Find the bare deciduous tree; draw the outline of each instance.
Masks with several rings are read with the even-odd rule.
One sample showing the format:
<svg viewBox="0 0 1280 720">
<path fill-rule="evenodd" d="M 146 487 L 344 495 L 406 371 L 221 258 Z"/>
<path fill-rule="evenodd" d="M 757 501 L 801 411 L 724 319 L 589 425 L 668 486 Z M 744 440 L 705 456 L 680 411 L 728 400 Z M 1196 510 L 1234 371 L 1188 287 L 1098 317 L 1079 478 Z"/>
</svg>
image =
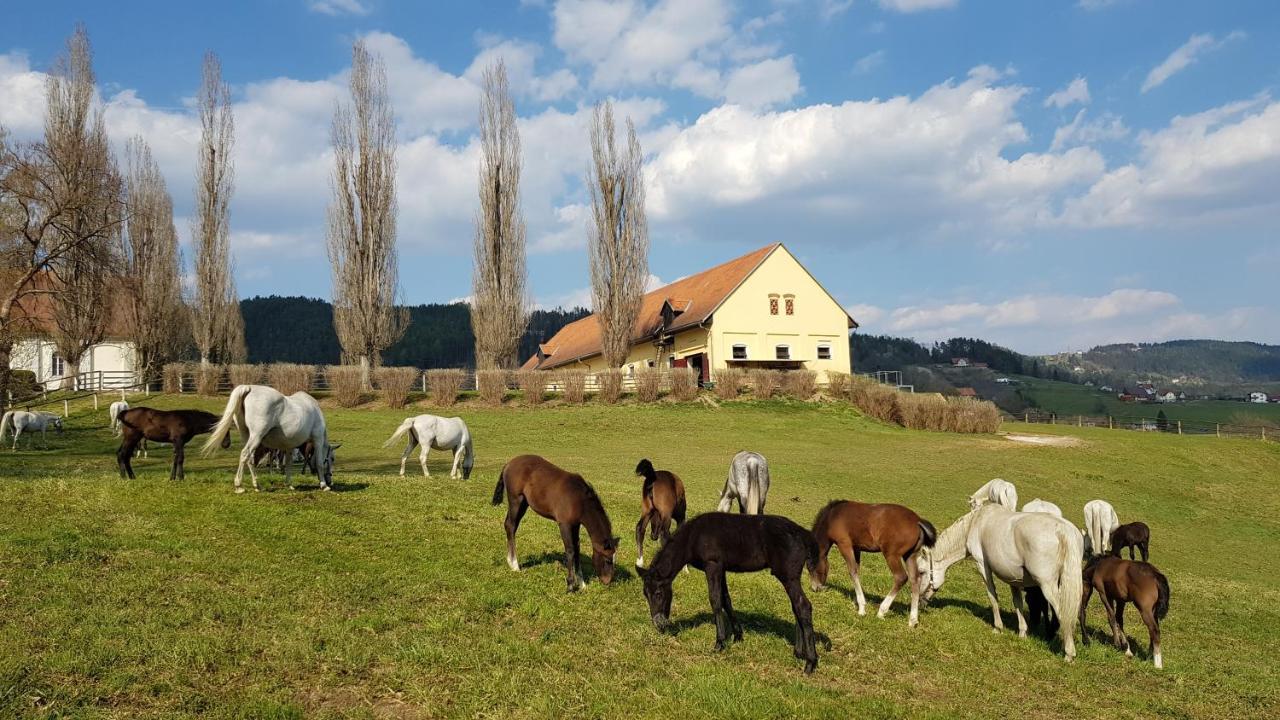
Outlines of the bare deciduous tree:
<svg viewBox="0 0 1280 720">
<path fill-rule="evenodd" d="M 64 361 L 64 376 L 76 377 L 83 354 L 103 339 L 110 310 L 107 300 L 107 284 L 118 272 L 115 240 L 123 218 L 122 184 L 107 140 L 101 107 L 96 106 L 92 55 L 87 33 L 81 25 L 67 42 L 67 54 L 59 59 L 47 79 L 46 94 L 45 143 L 48 165 L 43 178 L 54 195 L 62 198 L 57 204 L 75 208 L 51 228 L 54 234 L 63 236 L 69 250 L 47 265 L 51 273 L 51 338 Z"/>
<path fill-rule="evenodd" d="M 204 367 L 214 358 L 235 362 L 243 361 L 234 351 L 243 347 L 243 326 L 232 274 L 229 241 L 229 204 L 233 189 L 234 172 L 231 155 L 234 142 L 234 122 L 228 85 L 222 80 L 220 62 L 213 53 L 207 53 L 204 61 L 202 83 L 197 102 L 202 128 L 197 167 L 195 217 L 192 232 L 195 249 L 194 266 L 195 280 L 191 305 L 191 322 L 195 343 Z"/>
<path fill-rule="evenodd" d="M 403 335 L 408 325 L 408 311 L 395 305 L 398 282 L 396 242 L 395 127 L 383 63 L 366 49 L 362 40 L 353 45 L 350 81 L 351 105 L 339 104 L 335 110 L 331 134 L 334 155 L 333 198 L 328 211 L 328 250 L 333 270 L 333 301 L 335 329 L 345 356 L 359 360 L 363 388 L 370 389 L 370 368 L 378 363 L 381 353 Z"/>
<path fill-rule="evenodd" d="M 588 182 L 592 206 L 592 220 L 588 225 L 588 243 L 594 312 L 600 325 L 602 355 L 607 367 L 620 367 L 629 355 L 633 328 L 640 309 L 648 274 L 648 233 L 645 212 L 645 192 L 642 173 L 643 158 L 632 122 L 628 118 L 626 148 L 617 148 L 612 105 L 607 101 L 596 106 L 589 129 L 592 155 L 592 165 Z"/>
<path fill-rule="evenodd" d="M 510 92 L 504 63 L 500 61 L 484 70 L 480 117 L 481 160 L 479 178 L 479 208 L 474 239 L 473 296 L 470 306 L 477 369 L 514 368 L 520 340 L 528 323 L 529 315 L 526 288 L 527 280 L 524 219 L 520 207 L 521 148 L 515 110 Z"/>
<path fill-rule="evenodd" d="M 126 177 L 127 219 L 121 245 L 123 291 L 128 292 L 127 319 L 135 342 L 136 368 L 143 378 L 153 378 L 165 363 L 176 358 L 189 341 L 182 333 L 187 327 L 183 314 L 187 311 L 182 300 L 180 251 L 173 219 L 173 206 L 164 179 L 147 143 L 140 137 L 135 137 L 126 144 Z"/>
</svg>

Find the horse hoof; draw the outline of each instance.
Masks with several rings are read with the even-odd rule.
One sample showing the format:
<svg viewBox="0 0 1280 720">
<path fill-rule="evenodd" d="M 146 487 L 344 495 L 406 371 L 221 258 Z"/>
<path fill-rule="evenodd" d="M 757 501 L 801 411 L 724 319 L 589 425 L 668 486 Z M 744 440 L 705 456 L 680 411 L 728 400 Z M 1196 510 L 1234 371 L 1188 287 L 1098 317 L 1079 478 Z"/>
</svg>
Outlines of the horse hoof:
<svg viewBox="0 0 1280 720">
<path fill-rule="evenodd" d="M 242 494 L 246 492 L 245 488 L 241 487 L 239 487 L 234 490 L 235 494 Z"/>
<path fill-rule="evenodd" d="M 804 672 L 806 675 L 810 675 L 815 671 L 818 664 L 817 661 L 807 661 L 805 665 Z"/>
<path fill-rule="evenodd" d="M 644 559 L 642 555 L 635 560 L 635 566 L 640 568 L 644 567 Z"/>
<path fill-rule="evenodd" d="M 866 615 L 866 613 L 865 608 L 859 608 L 857 612 L 860 617 Z"/>
<path fill-rule="evenodd" d="M 1158 653 L 1154 657 L 1154 667 L 1157 669 L 1163 669 L 1162 657 Z"/>
<path fill-rule="evenodd" d="M 915 619 L 910 619 L 908 624 L 909 628 L 914 628 L 918 626 L 919 625 L 919 621 Z"/>
</svg>

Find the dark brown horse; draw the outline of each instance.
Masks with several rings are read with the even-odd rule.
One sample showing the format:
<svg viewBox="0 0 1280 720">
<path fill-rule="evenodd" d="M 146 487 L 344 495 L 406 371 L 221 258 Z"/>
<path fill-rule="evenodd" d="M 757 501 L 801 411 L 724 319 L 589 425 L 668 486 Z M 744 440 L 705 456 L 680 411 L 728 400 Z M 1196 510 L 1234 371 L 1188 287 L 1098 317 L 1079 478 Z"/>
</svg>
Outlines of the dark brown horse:
<svg viewBox="0 0 1280 720">
<path fill-rule="evenodd" d="M 158 410 L 146 407 L 133 407 L 123 412 L 118 416 L 122 433 L 122 442 L 116 454 L 121 477 L 135 478 L 130 460 L 133 456 L 136 446 L 144 439 L 154 442 L 169 443 L 174 446 L 174 452 L 170 480 L 184 478 L 185 446 L 193 437 L 210 432 L 220 419 L 217 415 L 199 410 Z M 229 434 L 221 443 L 224 450 L 230 446 Z"/>
<path fill-rule="evenodd" d="M 592 545 L 592 561 L 597 576 L 606 585 L 612 581 L 615 569 L 614 556 L 620 539 L 612 535 L 610 521 L 595 490 L 579 475 L 567 472 L 539 456 L 523 455 L 512 459 L 502 468 L 492 499 L 493 506 L 500 504 L 505 493 L 508 505 L 505 527 L 507 542 L 507 562 L 513 570 L 520 570 L 515 547 L 515 535 L 526 509 L 531 507 L 537 514 L 558 522 L 565 551 L 568 590 L 573 593 L 586 583 L 578 575 L 579 553 L 579 527 L 585 526 Z"/>
<path fill-rule="evenodd" d="M 1147 562 L 1149 557 L 1150 529 L 1145 523 L 1139 521 L 1120 525 L 1110 535 L 1111 554 L 1117 557 L 1121 557 L 1121 550 L 1125 547 L 1129 548 L 1130 560 L 1135 560 L 1134 547 L 1138 548 L 1141 554 L 1143 562 Z"/>
<path fill-rule="evenodd" d="M 859 577 L 861 552 L 877 552 L 883 554 L 894 579 L 893 589 L 884 598 L 876 615 L 884 619 L 901 587 L 910 580 L 912 584 L 909 626 L 917 626 L 920 590 L 917 581 L 916 555 L 921 547 L 933 547 L 938 536 L 933 525 L 908 508 L 894 504 L 869 504 L 839 499 L 828 504 L 816 516 L 812 532 L 819 549 L 818 563 L 810 575 L 812 589 L 820 590 L 827 580 L 828 568 L 827 555 L 832 544 L 836 545 L 846 560 L 854 588 L 858 614 L 865 615 L 865 599 Z"/>
<path fill-rule="evenodd" d="M 1026 585 L 1024 589 L 1024 597 L 1028 610 L 1027 619 L 1028 627 L 1033 630 L 1037 630 L 1045 639 L 1050 639 L 1058 633 L 1060 626 L 1058 618 L 1039 587 L 1034 585 Z"/>
<path fill-rule="evenodd" d="M 311 440 L 307 440 L 304 444 L 290 451 L 277 450 L 261 445 L 254 450 L 253 457 L 253 463 L 255 467 L 261 466 L 262 459 L 270 457 L 270 465 L 283 472 L 286 463 L 293 463 L 296 457 L 301 460 L 303 474 L 315 474 L 313 462 L 314 444 Z"/>
<path fill-rule="evenodd" d="M 636 467 L 636 475 L 644 477 L 642 492 L 641 515 L 636 528 L 636 539 L 638 551 L 636 566 L 644 566 L 643 542 L 646 525 L 651 527 L 651 540 L 666 542 L 671 535 L 671 521 L 675 521 L 677 528 L 685 523 L 686 509 L 685 491 L 682 480 L 675 474 L 666 470 L 656 471 L 649 459 L 642 459 Z"/>
<path fill-rule="evenodd" d="M 780 516 L 735 514 L 715 512 L 701 515 L 684 524 L 657 553 L 649 570 L 637 569 L 644 576 L 644 592 L 655 627 L 661 632 L 670 624 L 673 578 L 688 564 L 706 574 L 710 602 L 716 625 L 716 650 L 723 649 L 730 633 L 739 641 L 743 638 L 742 627 L 734 615 L 726 580 L 726 572 L 752 572 L 767 569 L 782 583 L 789 597 L 796 620 L 796 628 L 793 651 L 797 658 L 805 661 L 805 673 L 811 673 L 817 666 L 816 637 L 812 623 L 812 607 L 802 589 L 802 576 L 805 566 L 811 571 L 818 560 L 818 549 L 811 534 L 793 521 Z"/>
<path fill-rule="evenodd" d="M 1107 615 L 1116 646 L 1125 650 L 1126 657 L 1133 657 L 1123 625 L 1123 614 L 1126 603 L 1134 603 L 1149 631 L 1151 655 L 1156 668 L 1162 668 L 1159 625 L 1168 612 L 1170 593 L 1167 578 L 1150 563 L 1125 560 L 1113 555 L 1096 555 L 1086 565 L 1083 572 L 1084 589 L 1080 610 L 1080 626 L 1083 642 L 1087 645 L 1089 638 L 1085 623 L 1087 605 L 1094 590 L 1098 592 Z"/>
</svg>

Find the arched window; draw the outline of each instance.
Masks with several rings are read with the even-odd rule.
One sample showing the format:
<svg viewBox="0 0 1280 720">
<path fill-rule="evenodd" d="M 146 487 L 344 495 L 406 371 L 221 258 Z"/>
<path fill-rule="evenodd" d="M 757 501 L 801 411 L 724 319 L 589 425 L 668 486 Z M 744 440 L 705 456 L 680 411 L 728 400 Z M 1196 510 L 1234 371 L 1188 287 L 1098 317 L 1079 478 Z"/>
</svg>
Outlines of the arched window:
<svg viewBox="0 0 1280 720">
<path fill-rule="evenodd" d="M 794 295 L 787 295 L 784 297 L 785 301 L 785 311 L 786 315 L 791 316 L 795 314 L 795 299 Z"/>
<path fill-rule="evenodd" d="M 775 316 L 779 314 L 779 295 L 775 294 L 769 294 L 769 304 L 770 314 Z"/>
</svg>

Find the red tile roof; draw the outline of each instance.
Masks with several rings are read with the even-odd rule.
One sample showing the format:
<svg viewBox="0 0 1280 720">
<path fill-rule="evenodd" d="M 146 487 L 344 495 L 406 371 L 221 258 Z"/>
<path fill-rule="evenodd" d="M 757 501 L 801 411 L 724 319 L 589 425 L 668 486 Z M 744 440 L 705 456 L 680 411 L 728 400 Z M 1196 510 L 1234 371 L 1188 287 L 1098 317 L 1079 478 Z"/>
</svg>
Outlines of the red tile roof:
<svg viewBox="0 0 1280 720">
<path fill-rule="evenodd" d="M 664 330 L 669 333 L 678 332 L 705 322 L 727 297 L 781 244 L 774 243 L 743 256 L 677 281 L 645 295 L 632 332 L 632 344 L 651 338 L 661 325 L 663 305 L 669 303 L 677 313 L 671 326 Z M 545 359 L 533 355 L 523 364 L 522 369 L 550 369 L 599 354 L 601 349 L 600 327 L 594 314 L 566 325 L 552 338 L 539 346 Z"/>
</svg>

